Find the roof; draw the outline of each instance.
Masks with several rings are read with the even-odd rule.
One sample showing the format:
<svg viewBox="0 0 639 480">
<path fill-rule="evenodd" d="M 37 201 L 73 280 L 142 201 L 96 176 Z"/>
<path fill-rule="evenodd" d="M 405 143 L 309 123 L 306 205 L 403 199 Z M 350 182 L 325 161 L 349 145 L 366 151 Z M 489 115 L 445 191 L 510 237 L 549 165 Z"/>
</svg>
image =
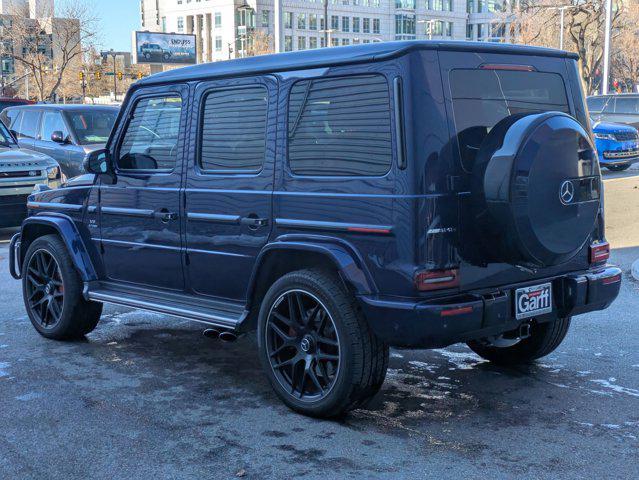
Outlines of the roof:
<svg viewBox="0 0 639 480">
<path fill-rule="evenodd" d="M 385 60 L 397 57 L 412 51 L 421 49 L 462 51 L 524 55 L 550 56 L 568 58 L 579 58 L 575 54 L 547 48 L 484 42 L 452 41 L 395 41 L 316 49 L 258 56 L 226 61 L 208 63 L 171 70 L 150 76 L 135 83 L 135 87 L 208 78 L 266 73 L 343 65 Z"/>
<path fill-rule="evenodd" d="M 111 110 L 118 111 L 119 107 L 107 105 L 76 104 L 32 104 L 28 105 L 18 105 L 15 107 L 7 107 L 17 109 L 17 108 L 24 109 L 45 109 L 65 111 L 91 110 L 96 109 Z"/>
</svg>

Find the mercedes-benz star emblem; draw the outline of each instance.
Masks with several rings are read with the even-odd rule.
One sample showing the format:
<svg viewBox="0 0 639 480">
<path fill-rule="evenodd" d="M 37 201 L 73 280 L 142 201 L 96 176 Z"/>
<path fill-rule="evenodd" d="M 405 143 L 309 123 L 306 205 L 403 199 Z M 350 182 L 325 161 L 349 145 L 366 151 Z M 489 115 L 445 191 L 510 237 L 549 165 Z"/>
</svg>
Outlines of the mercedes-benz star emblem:
<svg viewBox="0 0 639 480">
<path fill-rule="evenodd" d="M 574 184 L 570 181 L 564 181 L 561 185 L 559 194 L 561 202 L 565 204 L 569 204 L 573 201 L 574 197 Z"/>
</svg>

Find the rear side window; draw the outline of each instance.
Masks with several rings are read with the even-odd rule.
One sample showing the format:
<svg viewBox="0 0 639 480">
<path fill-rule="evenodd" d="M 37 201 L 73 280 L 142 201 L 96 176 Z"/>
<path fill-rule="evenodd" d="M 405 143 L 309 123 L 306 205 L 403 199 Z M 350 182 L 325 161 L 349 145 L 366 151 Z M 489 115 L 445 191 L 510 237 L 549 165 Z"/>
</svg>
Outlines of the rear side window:
<svg viewBox="0 0 639 480">
<path fill-rule="evenodd" d="M 200 167 L 203 171 L 242 172 L 253 172 L 261 170 L 264 160 L 267 117 L 267 90 L 262 86 L 214 91 L 207 94 L 204 104 L 201 126 Z"/>
<path fill-rule="evenodd" d="M 176 165 L 182 105 L 182 99 L 178 96 L 164 96 L 160 97 L 144 98 L 138 101 L 134 109 L 132 117 L 127 127 L 120 149 L 118 160 L 118 168 L 125 170 L 172 170 Z"/>
<path fill-rule="evenodd" d="M 502 70 L 469 70 L 461 69 L 451 71 L 450 80 L 454 117 L 463 169 L 470 173 L 477 152 L 488 132 L 501 120 L 511 115 L 521 113 L 534 113 L 548 111 L 558 111 L 570 113 L 564 82 L 560 75 L 552 73 Z"/>
<path fill-rule="evenodd" d="M 325 79 L 306 80 L 295 83 L 291 90 L 289 101 L 288 134 L 288 152 L 290 167 L 293 173 L 301 175 L 340 176 L 379 176 L 388 173 L 392 162 L 392 147 L 390 105 L 387 80 L 382 76 L 376 75 L 356 76 Z"/>
<path fill-rule="evenodd" d="M 39 125 L 40 111 L 36 110 L 28 109 L 30 110 L 24 110 L 20 118 L 20 122 L 16 122 L 13 128 L 17 133 L 18 138 L 24 138 L 35 139 Z"/>
<path fill-rule="evenodd" d="M 627 97 L 617 97 L 615 107 L 615 113 L 632 114 L 639 114 L 639 98 Z"/>
</svg>

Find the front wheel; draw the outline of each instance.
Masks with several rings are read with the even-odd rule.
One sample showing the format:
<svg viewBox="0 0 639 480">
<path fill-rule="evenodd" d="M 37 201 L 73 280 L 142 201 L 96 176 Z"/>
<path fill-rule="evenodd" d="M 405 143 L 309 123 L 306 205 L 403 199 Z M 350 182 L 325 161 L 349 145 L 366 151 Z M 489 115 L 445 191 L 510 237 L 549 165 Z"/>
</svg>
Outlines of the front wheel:
<svg viewBox="0 0 639 480">
<path fill-rule="evenodd" d="M 389 356 L 388 346 L 376 337 L 357 308 L 353 297 L 344 290 L 335 275 L 319 270 L 304 270 L 290 273 L 275 282 L 266 294 L 260 309 L 258 332 L 259 355 L 273 389 L 283 402 L 295 411 L 315 417 L 335 417 L 364 404 L 378 392 L 384 380 Z"/>
<path fill-rule="evenodd" d="M 530 336 L 524 338 L 514 345 L 506 346 L 496 346 L 494 342 L 485 339 L 470 341 L 467 344 L 473 351 L 483 358 L 500 365 L 509 366 L 530 363 L 535 360 L 549 354 L 559 346 L 567 334 L 570 324 L 570 317 L 566 318 L 560 318 L 552 322 L 542 323 L 532 323 L 530 330 Z"/>
<path fill-rule="evenodd" d="M 630 164 L 626 164 L 622 165 L 608 165 L 607 168 L 611 171 L 615 171 L 615 172 L 628 170 L 627 169 L 630 167 Z"/>
<path fill-rule="evenodd" d="M 57 235 L 46 235 L 33 241 L 29 247 L 22 266 L 22 280 L 24 303 L 31 322 L 37 331 L 44 337 L 59 340 L 78 338 L 87 334 L 95 328 L 101 316 L 102 304 L 84 300 L 82 293 L 83 284 L 64 243 Z"/>
</svg>

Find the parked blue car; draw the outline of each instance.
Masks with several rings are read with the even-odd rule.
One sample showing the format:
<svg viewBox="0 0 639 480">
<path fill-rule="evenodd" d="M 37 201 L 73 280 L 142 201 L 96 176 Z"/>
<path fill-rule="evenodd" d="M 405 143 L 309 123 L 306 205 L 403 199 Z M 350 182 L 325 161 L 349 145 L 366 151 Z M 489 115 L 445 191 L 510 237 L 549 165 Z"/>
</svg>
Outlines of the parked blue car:
<svg viewBox="0 0 639 480">
<path fill-rule="evenodd" d="M 639 133 L 637 129 L 629 125 L 619 124 L 618 123 L 594 122 L 593 129 L 600 165 L 605 167 L 613 171 L 622 171 L 627 169 L 634 163 L 639 162 Z"/>
<path fill-rule="evenodd" d="M 0 117 L 3 123 L 14 132 L 20 147 L 40 152 L 51 157 L 58 162 L 65 176 L 71 178 L 84 173 L 83 162 L 90 152 L 103 148 L 108 139 L 120 108 L 111 106 L 85 105 L 28 105 L 4 109 Z"/>
</svg>

